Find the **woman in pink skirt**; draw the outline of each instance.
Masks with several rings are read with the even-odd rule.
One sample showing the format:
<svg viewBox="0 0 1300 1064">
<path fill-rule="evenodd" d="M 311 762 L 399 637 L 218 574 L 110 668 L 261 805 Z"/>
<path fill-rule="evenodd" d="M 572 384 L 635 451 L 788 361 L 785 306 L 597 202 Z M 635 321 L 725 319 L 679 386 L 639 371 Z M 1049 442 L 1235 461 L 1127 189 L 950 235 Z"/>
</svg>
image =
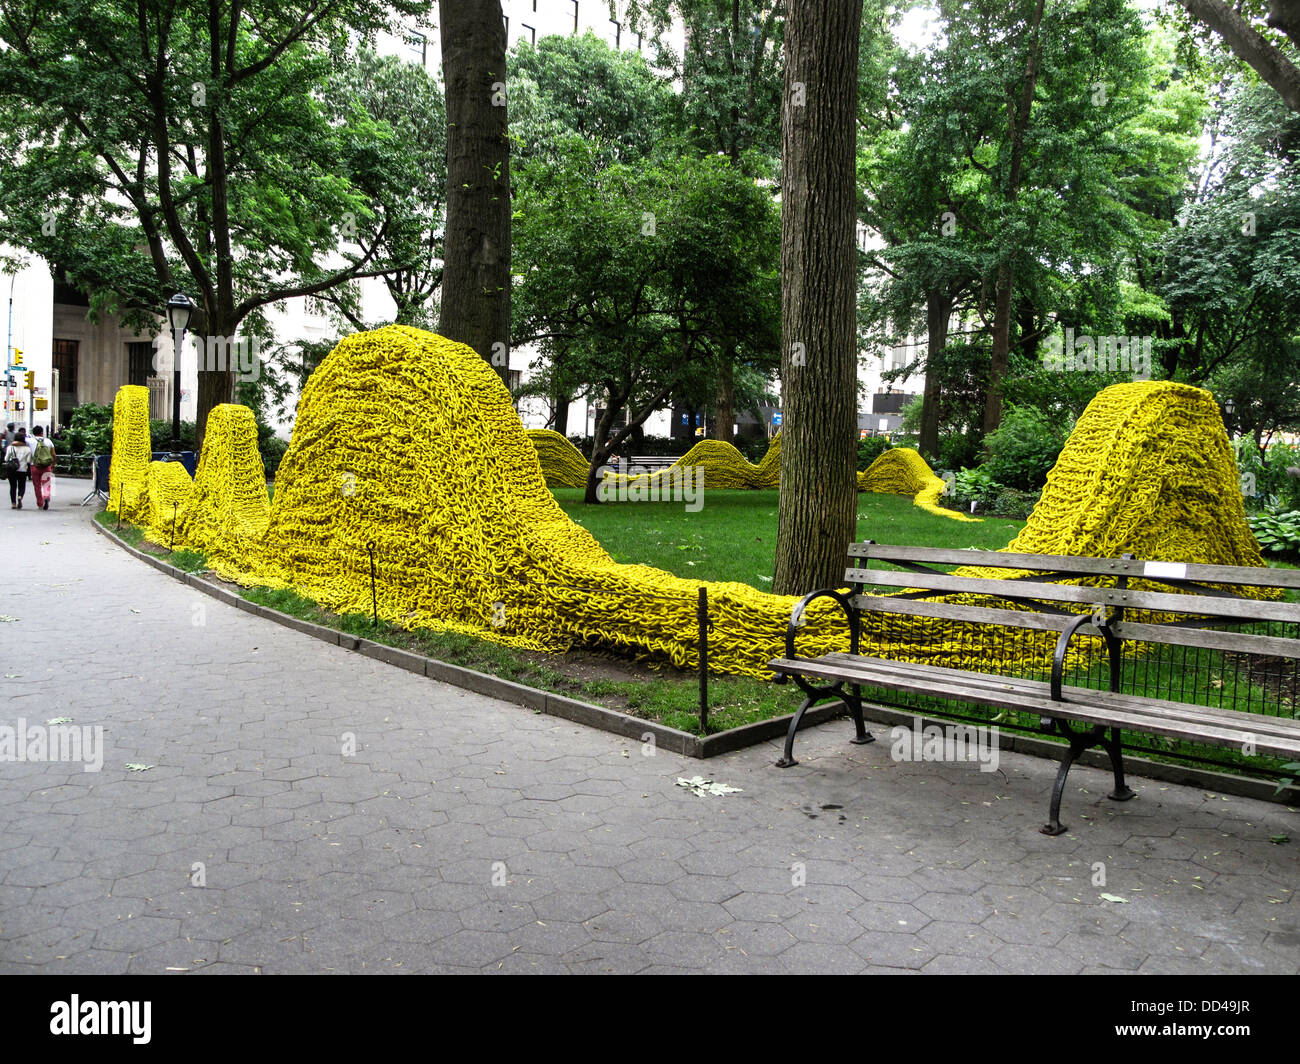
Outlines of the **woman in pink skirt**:
<svg viewBox="0 0 1300 1064">
<path fill-rule="evenodd" d="M 48 510 L 52 495 L 56 454 L 52 440 L 45 436 L 41 425 L 33 428 L 34 440 L 30 471 L 37 507 Z"/>
</svg>

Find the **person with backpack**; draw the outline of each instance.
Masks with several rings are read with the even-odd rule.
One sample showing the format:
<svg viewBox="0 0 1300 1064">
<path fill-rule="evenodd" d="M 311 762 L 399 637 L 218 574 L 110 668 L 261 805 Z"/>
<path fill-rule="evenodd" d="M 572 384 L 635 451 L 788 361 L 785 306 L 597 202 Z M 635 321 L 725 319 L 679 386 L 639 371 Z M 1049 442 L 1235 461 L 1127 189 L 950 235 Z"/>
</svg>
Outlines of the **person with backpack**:
<svg viewBox="0 0 1300 1064">
<path fill-rule="evenodd" d="M 56 451 L 50 438 L 46 436 L 41 426 L 36 426 L 33 430 L 35 438 L 35 446 L 31 461 L 30 474 L 37 507 L 48 511 L 52 495 Z"/>
<path fill-rule="evenodd" d="M 10 486 L 11 508 L 21 509 L 32 458 L 32 448 L 28 445 L 25 427 L 18 427 L 13 440 L 5 450 L 3 457 L 4 470 Z"/>
</svg>

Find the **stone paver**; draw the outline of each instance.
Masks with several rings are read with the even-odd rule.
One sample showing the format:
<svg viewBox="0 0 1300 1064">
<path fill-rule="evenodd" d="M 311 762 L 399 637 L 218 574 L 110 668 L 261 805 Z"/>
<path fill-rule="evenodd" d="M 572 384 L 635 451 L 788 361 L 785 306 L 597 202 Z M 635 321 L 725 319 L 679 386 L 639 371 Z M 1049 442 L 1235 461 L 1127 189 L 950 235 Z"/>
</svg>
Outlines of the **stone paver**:
<svg viewBox="0 0 1300 1064">
<path fill-rule="evenodd" d="M 67 483 L 55 511 L 6 511 L 0 522 L 6 565 L 1 648 L 0 725 L 65 717 L 106 731 L 102 772 L 64 763 L 0 762 L 0 971 L 9 972 L 761 972 L 1295 972 L 1300 968 L 1297 842 L 1274 846 L 1269 836 L 1300 835 L 1297 813 L 1279 806 L 1138 779 L 1136 802 L 1109 804 L 1104 773 L 1076 767 L 1066 803 L 1067 836 L 1040 837 L 1054 765 L 1004 752 L 999 773 L 982 774 L 973 765 L 893 764 L 887 742 L 854 748 L 845 721 L 813 729 L 799 740 L 799 768 L 775 770 L 776 742 L 702 763 L 661 752 L 646 758 L 639 744 L 426 680 L 239 612 L 154 572 L 95 533 Z M 742 790 L 724 798 L 697 798 L 674 783 L 701 773 Z"/>
</svg>

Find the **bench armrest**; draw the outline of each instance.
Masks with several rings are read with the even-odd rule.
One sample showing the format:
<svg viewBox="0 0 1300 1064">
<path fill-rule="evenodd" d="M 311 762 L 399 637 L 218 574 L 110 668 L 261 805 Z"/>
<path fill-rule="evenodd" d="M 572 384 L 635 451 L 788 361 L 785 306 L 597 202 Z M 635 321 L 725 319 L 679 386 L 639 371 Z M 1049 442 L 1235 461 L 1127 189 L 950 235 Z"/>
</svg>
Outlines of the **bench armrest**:
<svg viewBox="0 0 1300 1064">
<path fill-rule="evenodd" d="M 855 620 L 856 611 L 847 595 L 831 589 L 820 589 L 805 596 L 794 606 L 786 633 L 786 657 L 793 660 L 798 657 L 795 645 L 795 635 L 798 628 L 803 626 L 803 616 L 807 608 L 812 602 L 821 597 L 828 597 L 836 601 L 845 612 L 849 624 L 851 636 L 851 653 L 858 653 L 858 632 Z"/>
<path fill-rule="evenodd" d="M 1092 612 L 1078 616 L 1071 625 L 1062 631 L 1055 646 L 1050 684 L 1050 696 L 1053 701 L 1063 701 L 1061 692 L 1065 659 L 1070 641 L 1084 626 L 1094 626 L 1106 640 L 1109 650 L 1115 642 L 1115 638 L 1104 615 L 1104 606 Z"/>
</svg>

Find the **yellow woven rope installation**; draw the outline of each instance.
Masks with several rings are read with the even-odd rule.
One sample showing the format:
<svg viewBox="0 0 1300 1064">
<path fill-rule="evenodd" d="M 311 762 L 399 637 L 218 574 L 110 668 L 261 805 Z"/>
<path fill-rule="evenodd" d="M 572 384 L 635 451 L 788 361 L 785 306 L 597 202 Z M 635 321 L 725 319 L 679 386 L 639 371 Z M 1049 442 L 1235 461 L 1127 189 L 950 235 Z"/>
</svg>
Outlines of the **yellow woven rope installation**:
<svg viewBox="0 0 1300 1064">
<path fill-rule="evenodd" d="M 210 410 L 202 451 L 193 484 L 193 500 L 187 510 L 183 530 L 187 542 L 202 543 L 211 565 L 224 575 L 240 573 L 260 546 L 269 522 L 270 506 L 263 463 L 257 446 L 258 438 L 255 417 L 249 408 L 233 404 L 221 404 Z"/>
<path fill-rule="evenodd" d="M 660 492 L 681 481 L 681 473 L 688 469 L 702 471 L 704 488 L 721 490 L 770 489 L 779 488 L 780 456 L 779 435 L 773 439 L 759 465 L 751 464 L 732 443 L 709 439 L 701 440 L 670 466 L 652 473 L 629 474 L 607 474 L 601 483 L 608 491 L 622 488 L 649 489 Z"/>
<path fill-rule="evenodd" d="M 140 523 L 145 516 L 146 477 L 151 457 L 151 442 L 149 422 L 149 392 L 147 387 L 127 385 L 120 388 L 115 398 L 113 418 L 113 442 L 110 461 L 110 487 L 108 509 L 118 514 L 122 520 Z"/>
<path fill-rule="evenodd" d="M 911 496 L 915 505 L 931 513 L 960 521 L 980 521 L 940 506 L 938 500 L 945 488 L 944 481 L 936 475 L 922 456 L 915 450 L 899 447 L 888 450 L 879 455 L 867 469 L 858 475 L 859 491 L 886 493 Z"/>
<path fill-rule="evenodd" d="M 527 434 L 536 448 L 540 464 L 548 487 L 585 487 L 589 465 L 586 459 L 570 440 L 558 432 L 548 429 L 528 429 Z"/>
<path fill-rule="evenodd" d="M 161 544 L 171 544 L 175 531 L 175 544 L 180 547 L 185 541 L 182 534 L 194 483 L 180 461 L 154 461 L 149 464 L 147 471 L 142 524 L 147 538 Z"/>
<path fill-rule="evenodd" d="M 375 557 L 379 614 L 395 624 L 465 631 L 514 645 L 557 651 L 583 644 L 623 647 L 658 654 L 683 667 L 695 662 L 697 582 L 644 566 L 615 563 L 588 532 L 568 519 L 546 488 L 537 453 L 496 373 L 472 349 L 412 328 L 392 326 L 345 338 L 308 380 L 300 401 L 291 444 L 280 467 L 267 531 L 256 544 L 256 439 L 249 414 L 222 414 L 206 438 L 184 545 L 216 554 L 223 574 L 247 584 L 290 585 L 330 610 L 370 611 L 369 558 Z M 1144 558 L 1260 565 L 1242 511 L 1231 454 L 1212 397 L 1196 389 L 1144 383 L 1107 389 L 1085 412 L 1045 490 L 1040 509 L 1010 548 L 1069 554 L 1132 552 Z M 766 676 L 765 662 L 783 653 L 783 634 L 794 600 L 735 583 L 709 583 L 711 664 L 720 671 Z M 963 647 L 959 631 L 895 617 L 888 633 L 869 617 L 863 651 L 991 669 L 1003 666 Z M 846 648 L 847 634 L 838 609 L 823 601 L 812 610 L 798 644 L 805 655 Z M 120 395 L 113 454 L 134 455 L 149 430 Z M 235 511 L 248 540 L 223 533 Z M 1085 510 L 1102 505 L 1117 533 Z M 227 465 L 234 471 L 228 491 L 214 480 Z M 147 472 L 140 467 L 135 495 L 148 493 Z M 226 554 L 248 542 L 243 558 Z"/>
</svg>

